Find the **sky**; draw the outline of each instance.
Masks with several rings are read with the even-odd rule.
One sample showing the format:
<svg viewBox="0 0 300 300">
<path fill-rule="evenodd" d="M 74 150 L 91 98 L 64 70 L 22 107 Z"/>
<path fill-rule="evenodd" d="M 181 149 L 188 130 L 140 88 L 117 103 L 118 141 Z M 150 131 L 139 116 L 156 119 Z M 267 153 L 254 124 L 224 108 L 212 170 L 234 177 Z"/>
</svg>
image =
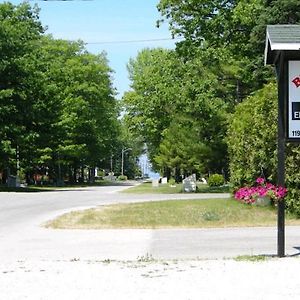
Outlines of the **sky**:
<svg viewBox="0 0 300 300">
<path fill-rule="evenodd" d="M 40 8 L 40 19 L 43 25 L 48 27 L 46 33 L 52 34 L 54 38 L 60 38 L 70 40 L 82 40 L 87 43 L 86 47 L 88 51 L 96 54 L 106 51 L 110 67 L 114 70 L 113 79 L 113 83 L 118 93 L 117 98 L 120 99 L 125 91 L 129 90 L 130 84 L 126 66 L 130 58 L 135 58 L 140 50 L 147 48 L 161 47 L 166 48 L 174 48 L 175 42 L 171 37 L 167 24 L 163 24 L 160 28 L 156 28 L 156 21 L 161 18 L 156 6 L 160 0 L 120 0 L 60 1 L 37 1 L 33 0 L 28 2 L 32 5 L 37 4 Z M 151 40 L 156 39 L 171 39 L 167 40 L 140 42 L 131 42 L 129 41 Z M 11 0 L 10 3 L 17 4 L 24 2 L 19 0 Z"/>
</svg>

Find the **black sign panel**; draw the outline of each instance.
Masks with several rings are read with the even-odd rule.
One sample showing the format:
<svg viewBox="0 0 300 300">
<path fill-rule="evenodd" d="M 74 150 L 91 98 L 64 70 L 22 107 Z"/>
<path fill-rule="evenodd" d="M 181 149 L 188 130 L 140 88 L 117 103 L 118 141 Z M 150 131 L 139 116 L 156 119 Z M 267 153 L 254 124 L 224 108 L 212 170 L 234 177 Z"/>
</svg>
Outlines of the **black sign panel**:
<svg viewBox="0 0 300 300">
<path fill-rule="evenodd" d="M 300 102 L 292 102 L 292 120 L 299 120 L 300 122 Z"/>
</svg>

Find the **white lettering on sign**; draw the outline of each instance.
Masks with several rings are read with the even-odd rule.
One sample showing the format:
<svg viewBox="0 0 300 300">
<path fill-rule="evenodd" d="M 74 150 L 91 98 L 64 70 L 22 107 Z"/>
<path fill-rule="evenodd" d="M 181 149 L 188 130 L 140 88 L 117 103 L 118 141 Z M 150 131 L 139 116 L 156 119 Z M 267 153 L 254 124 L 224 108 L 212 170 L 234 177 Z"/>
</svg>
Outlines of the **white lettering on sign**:
<svg viewBox="0 0 300 300">
<path fill-rule="evenodd" d="M 294 112 L 294 119 L 300 119 L 300 112 Z"/>
<path fill-rule="evenodd" d="M 289 71 L 288 72 L 288 102 L 287 133 L 287 137 L 293 139 L 300 139 L 300 61 L 288 61 L 288 67 Z"/>
</svg>

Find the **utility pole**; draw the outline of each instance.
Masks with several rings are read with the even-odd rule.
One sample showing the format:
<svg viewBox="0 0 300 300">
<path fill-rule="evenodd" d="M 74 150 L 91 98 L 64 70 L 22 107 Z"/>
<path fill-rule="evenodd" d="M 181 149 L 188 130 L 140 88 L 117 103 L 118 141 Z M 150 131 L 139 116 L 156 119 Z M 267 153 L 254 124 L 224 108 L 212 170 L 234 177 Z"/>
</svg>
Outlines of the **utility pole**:
<svg viewBox="0 0 300 300">
<path fill-rule="evenodd" d="M 128 151 L 132 150 L 132 148 L 123 149 L 125 148 L 122 149 L 121 162 L 121 174 L 123 177 L 124 173 L 124 153 Z"/>
</svg>

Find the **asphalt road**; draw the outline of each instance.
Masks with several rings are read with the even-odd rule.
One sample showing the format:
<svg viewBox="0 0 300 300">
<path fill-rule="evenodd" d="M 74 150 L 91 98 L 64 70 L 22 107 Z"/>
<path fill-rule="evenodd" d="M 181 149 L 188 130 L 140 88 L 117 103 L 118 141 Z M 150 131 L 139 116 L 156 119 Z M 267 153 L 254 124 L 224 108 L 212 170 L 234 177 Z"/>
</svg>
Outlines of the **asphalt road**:
<svg viewBox="0 0 300 300">
<path fill-rule="evenodd" d="M 259 254 L 274 255 L 277 251 L 277 229 L 272 227 L 260 228 L 194 229 L 184 229 L 136 230 L 132 229 L 114 230 L 55 230 L 43 228 L 42 224 L 65 212 L 108 204 L 171 199 L 212 198 L 222 197 L 226 199 L 229 195 L 217 194 L 135 195 L 119 193 L 125 186 L 112 186 L 110 187 L 93 187 L 51 192 L 31 193 L 0 193 L 0 260 L 10 261 L 39 260 L 133 260 L 150 257 L 157 259 L 175 259 L 220 258 L 234 257 L 238 255 L 255 255 Z M 300 247 L 300 226 L 286 227 L 286 255 L 298 255 Z"/>
</svg>

